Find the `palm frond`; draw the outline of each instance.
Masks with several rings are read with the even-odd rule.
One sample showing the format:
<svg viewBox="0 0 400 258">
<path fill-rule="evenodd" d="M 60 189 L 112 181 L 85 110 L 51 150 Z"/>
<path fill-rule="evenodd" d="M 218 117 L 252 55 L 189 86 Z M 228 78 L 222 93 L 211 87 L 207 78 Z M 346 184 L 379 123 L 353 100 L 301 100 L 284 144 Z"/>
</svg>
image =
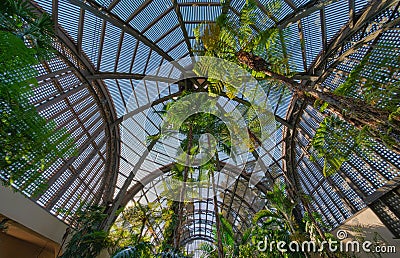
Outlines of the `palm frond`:
<svg viewBox="0 0 400 258">
<path fill-rule="evenodd" d="M 253 223 L 256 223 L 261 220 L 267 218 L 275 218 L 280 219 L 281 217 L 277 213 L 270 210 L 264 209 L 256 213 L 253 217 Z"/>
</svg>

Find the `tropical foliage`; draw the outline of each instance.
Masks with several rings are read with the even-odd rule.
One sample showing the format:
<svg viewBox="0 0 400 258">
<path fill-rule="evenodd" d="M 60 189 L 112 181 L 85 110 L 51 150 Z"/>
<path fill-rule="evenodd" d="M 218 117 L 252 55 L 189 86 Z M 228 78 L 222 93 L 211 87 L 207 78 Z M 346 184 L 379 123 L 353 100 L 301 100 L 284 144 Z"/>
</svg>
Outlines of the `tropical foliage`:
<svg viewBox="0 0 400 258">
<path fill-rule="evenodd" d="M 290 242 L 295 241 L 301 243 L 301 241 L 315 241 L 316 245 L 315 252 L 322 257 L 329 257 L 330 253 L 326 250 L 320 253 L 317 252 L 323 240 L 317 232 L 316 227 L 324 226 L 323 221 L 317 213 L 313 214 L 313 220 L 311 220 L 309 214 L 305 214 L 302 223 L 297 222 L 293 215 L 293 210 L 295 205 L 286 195 L 285 189 L 282 185 L 276 184 L 273 190 L 267 193 L 266 197 L 268 209 L 261 210 L 254 215 L 252 226 L 243 232 L 241 237 L 235 237 L 231 224 L 225 218 L 221 217 L 222 225 L 221 233 L 224 245 L 224 257 L 309 257 L 307 253 L 302 253 L 300 248 L 296 251 L 287 250 L 287 252 L 282 252 L 275 247 L 270 249 L 270 243 L 284 242 L 288 247 Z M 199 246 L 203 257 L 218 257 L 215 247 L 217 240 L 215 235 L 215 243 L 211 244 L 206 243 Z M 330 234 L 325 234 L 325 237 L 334 240 Z M 318 222 L 317 226 L 314 221 Z"/>
<path fill-rule="evenodd" d="M 171 171 L 173 178 L 182 182 L 195 181 L 202 181 L 205 177 L 214 182 L 214 172 L 217 170 L 219 161 L 217 151 L 220 150 L 230 153 L 232 147 L 230 142 L 229 131 L 225 124 L 219 118 L 212 114 L 202 112 L 189 116 L 183 123 L 179 125 L 178 132 L 186 136 L 181 142 L 180 151 L 178 152 L 179 160 L 174 166 Z M 169 250 L 178 251 L 180 246 L 180 237 L 182 233 L 182 223 L 184 220 L 184 205 L 185 207 L 184 197 L 190 189 L 182 188 L 179 193 L 172 193 L 180 198 L 177 200 L 169 200 L 168 203 L 171 210 L 167 224 L 165 228 L 163 245 L 161 250 Z M 174 124 L 181 120 L 179 112 L 168 112 L 172 108 L 176 108 L 184 110 L 190 108 L 191 104 L 187 101 L 178 99 L 176 102 L 172 102 L 166 105 L 162 113 L 169 113 L 164 124 L 169 128 L 174 128 Z M 216 145 L 213 146 L 208 138 L 208 157 L 213 158 L 211 153 L 215 153 L 216 158 L 208 160 L 206 163 L 198 165 L 193 164 L 192 156 L 201 153 L 200 141 L 202 136 L 208 134 L 212 134 L 216 140 Z M 191 176 L 195 170 L 199 171 L 197 180 Z M 161 130 L 167 133 L 160 137 L 169 137 L 168 130 Z M 207 100 L 198 99 L 200 103 L 207 102 Z M 221 222 L 217 220 L 217 227 L 219 228 Z M 212 187 L 215 195 L 215 187 L 212 183 Z M 220 246 L 220 252 L 222 252 L 222 246 Z M 184 99 L 184 94 L 180 97 Z M 167 192 L 171 192 L 170 188 Z M 217 209 L 217 205 L 213 206 Z"/>
<path fill-rule="evenodd" d="M 38 15 L 28 1 L 20 0 L 6 0 L 1 2 L 0 6 L 1 11 L 0 16 L 0 31 L 9 32 L 13 34 L 28 45 L 30 49 L 32 49 L 31 53 L 36 59 L 40 60 L 47 59 L 53 55 L 52 40 L 53 42 L 53 24 L 49 15 L 45 13 Z"/>
<path fill-rule="evenodd" d="M 248 53 L 258 56 L 258 61 L 266 65 L 269 69 L 275 73 L 288 73 L 288 60 L 286 55 L 282 50 L 283 39 L 289 31 L 282 31 L 273 27 L 262 31 L 258 30 L 256 24 L 260 21 L 260 17 L 256 14 L 257 7 L 254 1 L 246 1 L 240 12 L 239 19 L 232 15 L 228 14 L 226 7 L 230 6 L 230 1 L 224 1 L 223 6 L 223 12 L 217 19 L 215 23 L 204 23 L 197 27 L 195 31 L 196 41 L 195 52 L 199 55 L 211 56 L 238 63 L 241 54 Z M 267 7 L 273 12 L 279 12 L 282 6 L 281 1 L 271 1 Z M 249 69 L 253 76 L 264 78 L 266 74 Z"/>
<path fill-rule="evenodd" d="M 311 215 L 305 212 L 302 223 L 297 222 L 292 214 L 295 204 L 288 199 L 284 186 L 278 184 L 265 196 L 268 209 L 263 209 L 254 215 L 252 225 L 243 232 L 235 232 L 230 221 L 221 214 L 218 216 L 221 223 L 219 230 L 220 236 L 218 236 L 218 229 L 214 226 L 214 243 L 203 243 L 199 248 L 202 257 L 216 258 L 221 257 L 218 251 L 218 242 L 222 242 L 223 248 L 222 257 L 236 257 L 241 258 L 250 257 L 309 257 L 309 254 L 298 251 L 291 251 L 281 252 L 276 248 L 270 248 L 268 244 L 272 242 L 285 242 L 287 247 L 291 241 L 314 241 L 316 245 L 314 253 L 322 257 L 333 257 L 327 249 L 319 249 L 323 241 L 335 240 L 331 234 L 325 233 L 323 239 L 317 231 L 317 227 L 325 227 L 321 216 L 313 212 L 311 220 Z M 74 218 L 74 233 L 62 257 L 95 257 L 104 249 L 108 249 L 113 258 L 158 257 L 190 257 L 179 249 L 167 248 L 157 240 L 158 236 L 153 232 L 155 224 L 161 224 L 165 226 L 168 221 L 164 216 L 158 216 L 171 208 L 167 206 L 163 209 L 152 204 L 146 205 L 136 203 L 135 205 L 128 208 L 126 212 L 122 212 L 119 218 L 109 233 L 99 230 L 101 224 L 105 217 L 104 208 L 96 206 L 83 207 L 79 209 Z M 344 253 L 340 253 L 341 257 L 352 257 Z M 144 219 L 144 214 L 149 217 Z M 171 227 L 173 233 L 175 227 Z M 140 218 L 134 219 L 136 215 Z M 145 234 L 143 228 L 147 229 Z M 143 222 L 145 219 L 149 223 Z M 145 228 L 141 222 L 145 224 Z M 268 248 L 265 248 L 266 243 Z"/>
<path fill-rule="evenodd" d="M 7 231 L 8 227 L 7 225 L 6 225 L 9 220 L 10 219 L 5 218 L 1 220 L 0 223 L 0 232 L 1 232 L 3 233 Z"/>
<path fill-rule="evenodd" d="M 366 148 L 370 147 L 374 144 L 368 134 L 366 127 L 361 130 L 359 130 L 351 126 L 342 120 L 334 116 L 327 116 L 321 123 L 312 140 L 311 145 L 317 154 L 312 156 L 310 160 L 314 161 L 320 158 L 324 158 L 324 163 L 322 172 L 325 176 L 329 176 L 337 172 L 340 168 L 343 162 L 344 162 L 354 153 L 358 150 L 362 150 Z"/>
<path fill-rule="evenodd" d="M 316 106 L 322 112 L 326 119 L 322 121 L 321 126 L 310 145 L 314 152 L 311 158 L 324 158 L 324 175 L 328 176 L 336 172 L 344 162 L 351 157 L 350 153 L 370 148 L 372 143 L 379 142 L 398 153 L 400 152 L 399 143 L 400 114 L 399 83 L 396 77 L 399 65 L 399 59 L 393 46 L 389 46 L 385 43 L 377 44 L 351 72 L 344 83 L 332 91 L 325 91 L 313 86 L 302 86 L 293 78 L 308 79 L 290 71 L 285 44 L 285 36 L 288 32 L 272 27 L 262 31 L 256 27 L 258 21 L 255 2 L 248 0 L 244 5 L 239 14 L 239 20 L 227 12 L 230 1 L 224 1 L 225 8 L 215 23 L 206 23 L 198 26 L 196 33 L 197 44 L 195 48 L 198 54 L 217 57 L 237 63 L 250 71 L 258 79 L 279 82 L 287 87 L 300 99 Z M 237 93 L 229 83 L 223 83 L 217 80 L 211 80 L 210 94 L 220 94 L 225 91 L 231 96 Z M 267 7 L 272 14 L 278 13 L 281 7 L 280 1 L 274 1 Z M 349 143 L 342 147 L 334 140 L 339 138 L 343 141 Z"/>
<path fill-rule="evenodd" d="M 150 203 L 146 205 L 135 203 L 134 205 L 127 208 L 123 211 L 111 229 L 109 236 L 112 244 L 108 249 L 114 254 L 114 258 L 130 257 L 128 258 L 143 257 L 186 257 L 178 250 L 173 250 L 173 244 L 169 240 L 173 239 L 173 235 L 176 225 L 174 225 L 171 216 L 175 213 L 167 207 L 163 209 L 158 205 Z M 164 241 L 157 245 L 150 243 L 150 241 L 154 242 L 158 237 L 155 226 L 161 223 L 164 223 Z M 174 221 L 176 224 L 176 217 Z"/>
<path fill-rule="evenodd" d="M 4 184 L 16 186 L 20 190 L 30 194 L 36 194 L 44 189 L 46 185 L 42 173 L 58 158 L 66 158 L 75 154 L 74 142 L 66 130 L 57 128 L 55 123 L 40 116 L 36 110 L 35 106 L 30 103 L 29 99 L 33 94 L 33 88 L 37 86 L 35 65 L 39 64 L 39 61 L 52 55 L 51 45 L 52 39 L 52 24 L 48 15 L 38 15 L 31 9 L 26 1 L 19 0 L 15 1 L 1 1 L 0 23 L 0 115 L 1 122 L 0 131 L 1 135 L 0 140 L 1 149 L 0 156 L 0 176 Z"/>
<path fill-rule="evenodd" d="M 223 257 L 238 257 L 239 248 L 241 244 L 245 242 L 245 236 L 243 236 L 241 241 L 236 238 L 237 237 L 230 222 L 220 213 L 219 215 L 219 219 L 221 222 L 220 236 L 223 247 Z M 201 257 L 218 257 L 218 249 L 216 248 L 218 245 L 218 239 L 217 230 L 215 226 L 213 230 L 214 239 L 214 243 L 208 243 L 204 242 L 198 247 L 201 252 Z"/>
<path fill-rule="evenodd" d="M 382 49 L 391 49 L 386 46 L 377 46 L 365 56 L 339 87 L 328 92 L 309 86 L 303 87 L 293 78 L 302 78 L 290 71 L 289 59 L 285 49 L 285 36 L 288 32 L 274 27 L 264 30 L 257 29 L 258 18 L 256 12 L 256 4 L 252 1 L 246 1 L 237 20 L 227 12 L 230 1 L 224 1 L 222 14 L 215 23 L 204 23 L 197 27 L 195 35 L 197 42 L 194 52 L 200 55 L 216 57 L 237 63 L 248 70 L 255 78 L 285 85 L 302 101 L 313 104 L 325 116 L 310 143 L 311 159 L 323 159 L 323 175 L 329 176 L 338 171 L 343 163 L 354 153 L 366 151 L 379 141 L 393 150 L 399 151 L 400 110 L 398 72 L 400 58 L 389 54 L 381 56 Z M 40 182 L 40 175 L 56 158 L 71 154 L 72 141 L 64 130 L 56 130 L 56 125 L 45 121 L 29 103 L 32 87 L 36 86 L 34 65 L 51 55 L 51 24 L 48 15 L 38 16 L 31 11 L 24 0 L 2 2 L 0 37 L 0 73 L 2 125 L 1 129 L 4 154 L 1 153 L 1 171 L 6 183 L 20 185 L 23 189 L 33 183 Z M 277 248 L 258 250 L 254 247 L 266 239 L 271 242 L 314 241 L 318 244 L 333 237 L 320 231 L 325 225 L 318 213 L 305 213 L 301 222 L 293 214 L 297 204 L 288 197 L 284 187 L 278 184 L 265 195 L 268 208 L 259 211 L 253 218 L 252 225 L 238 239 L 230 222 L 219 212 L 215 176 L 220 167 L 219 153 L 230 154 L 234 149 L 227 126 L 217 116 L 207 113 L 198 113 L 186 118 L 176 131 L 183 137 L 178 154 L 179 161 L 171 167 L 171 177 L 184 182 L 209 180 L 214 194 L 213 202 L 216 224 L 214 230 L 214 244 L 204 244 L 200 247 L 205 257 L 309 257 L 307 253 L 299 251 L 280 252 Z M 185 257 L 181 246 L 185 216 L 184 211 L 191 204 L 183 201 L 186 188 L 174 191 L 173 195 L 179 196 L 180 200 L 168 200 L 166 208 L 136 203 L 124 210 L 109 233 L 99 230 L 105 217 L 104 209 L 100 207 L 89 207 L 76 213 L 74 221 L 75 231 L 62 257 L 95 257 L 103 248 L 109 248 L 116 257 Z M 254 151 L 262 142 L 260 138 L 262 128 L 257 122 L 256 112 L 250 107 L 242 107 L 251 141 L 247 143 L 248 151 Z M 210 97 L 222 95 L 234 100 L 239 94 L 239 89 L 229 81 L 223 81 L 213 76 L 208 79 L 207 90 Z M 191 157 L 201 153 L 201 136 L 212 134 L 215 141 L 209 161 L 196 167 Z M 151 136 L 152 140 L 169 137 L 174 132 L 168 128 L 180 122 L 179 112 L 169 112 L 163 134 Z M 227 69 L 205 62 L 196 64 L 194 73 L 208 75 Z M 160 113 L 165 114 L 173 108 L 180 109 L 191 108 L 191 101 L 182 101 L 178 98 L 166 105 Z M 163 223 L 163 241 L 152 245 L 150 241 L 158 238 L 153 225 Z M 266 8 L 272 12 L 280 12 L 281 1 L 272 1 Z M 193 89 L 186 88 L 181 97 L 191 93 Z M 328 252 L 320 252 L 320 257 L 331 256 Z M 66 146 L 60 152 L 55 146 Z M 23 176 L 25 181 L 18 181 Z"/>
<path fill-rule="evenodd" d="M 350 73 L 346 80 L 332 92 L 336 95 L 349 98 L 348 101 L 359 102 L 365 105 L 365 115 L 374 110 L 368 110 L 368 106 L 374 107 L 381 112 L 384 116 L 361 126 L 357 127 L 342 119 L 340 119 L 336 116 L 329 116 L 324 119 L 317 130 L 311 145 L 316 152 L 318 158 L 324 157 L 324 174 L 328 176 L 339 170 L 342 163 L 347 160 L 354 153 L 360 152 L 367 153 L 378 141 L 394 151 L 399 152 L 399 147 L 398 140 L 400 133 L 398 129 L 400 126 L 400 98 L 398 97 L 400 93 L 399 81 L 395 79 L 395 74 L 399 72 L 400 59 L 394 54 L 391 46 L 378 45 L 365 56 L 361 61 Z M 329 106 L 326 102 L 322 102 L 323 104 L 316 102 L 316 105 L 321 107 L 321 112 L 324 112 L 325 108 Z M 352 109 L 347 109 L 348 114 L 344 114 L 346 118 L 351 118 Z"/>
<path fill-rule="evenodd" d="M 155 230 L 153 227 L 154 224 L 159 223 L 162 217 L 162 211 L 159 207 L 159 205 L 153 204 L 143 205 L 139 203 L 136 203 L 132 206 L 126 207 L 121 213 L 113 226 L 110 231 L 110 237 L 115 240 L 113 241 L 117 248 L 123 248 L 130 245 L 134 246 L 138 244 L 143 241 L 148 241 L 148 238 L 143 238 L 145 235 L 145 229 L 149 230 L 153 234 L 155 234 Z"/>
<path fill-rule="evenodd" d="M 104 213 L 104 207 L 98 206 L 91 206 L 85 207 L 85 205 L 81 205 L 74 215 L 73 226 L 74 224 L 73 232 L 72 236 L 68 243 L 64 252 L 61 257 L 64 258 L 78 257 L 89 258 L 95 257 L 105 248 L 109 247 L 111 243 L 108 233 L 100 229 L 103 221 L 106 215 Z"/>
</svg>

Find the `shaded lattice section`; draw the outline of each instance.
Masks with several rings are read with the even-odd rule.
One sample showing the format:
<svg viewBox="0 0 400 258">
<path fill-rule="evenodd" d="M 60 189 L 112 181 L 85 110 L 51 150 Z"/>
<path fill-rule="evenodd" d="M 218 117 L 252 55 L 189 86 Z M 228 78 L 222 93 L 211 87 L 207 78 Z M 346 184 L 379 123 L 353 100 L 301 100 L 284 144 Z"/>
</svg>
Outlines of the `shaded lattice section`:
<svg viewBox="0 0 400 258">
<path fill-rule="evenodd" d="M 369 206 L 377 215 L 385 225 L 393 234 L 396 238 L 400 238 L 400 188 L 391 191 L 387 193 L 382 197 L 371 204 Z"/>
</svg>

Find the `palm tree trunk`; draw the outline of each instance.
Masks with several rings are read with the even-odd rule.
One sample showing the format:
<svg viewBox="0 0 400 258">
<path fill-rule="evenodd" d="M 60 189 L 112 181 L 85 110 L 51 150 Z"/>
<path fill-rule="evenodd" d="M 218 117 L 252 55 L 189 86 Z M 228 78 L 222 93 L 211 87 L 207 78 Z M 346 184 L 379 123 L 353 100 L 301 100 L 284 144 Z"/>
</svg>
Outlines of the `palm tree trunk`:
<svg viewBox="0 0 400 258">
<path fill-rule="evenodd" d="M 218 204 L 216 187 L 215 182 L 215 174 L 214 176 L 215 171 L 211 171 L 212 184 L 213 194 L 214 210 L 216 221 L 217 241 L 218 252 L 218 256 L 219 258 L 223 258 L 224 256 L 223 246 L 221 234 L 221 221 L 219 215 Z M 215 153 L 216 163 L 216 171 L 220 171 L 220 167 L 219 160 L 218 151 L 217 149 Z"/>
<path fill-rule="evenodd" d="M 393 128 L 400 128 L 400 125 L 396 119 L 396 126 L 388 124 L 389 112 L 373 107 L 360 100 L 343 96 L 339 96 L 329 92 L 324 92 L 318 91 L 312 88 L 304 88 L 303 86 L 292 79 L 283 75 L 278 74 L 268 69 L 269 65 L 263 58 L 241 50 L 236 55 L 238 61 L 253 70 L 258 72 L 262 72 L 266 75 L 272 78 L 283 82 L 299 97 L 306 101 L 313 103 L 317 100 L 321 100 L 329 104 L 329 110 L 357 128 L 361 129 L 362 127 L 366 125 L 373 129 L 375 132 L 386 131 L 390 128 L 392 128 L 398 136 L 400 131 Z M 325 234 L 322 231 L 312 215 L 312 211 L 307 202 L 304 198 L 300 197 L 304 207 L 309 214 L 311 220 L 316 226 L 316 230 L 323 240 L 326 240 Z M 350 110 L 353 114 L 344 114 L 342 110 Z M 294 231 L 293 225 L 289 225 L 292 231 Z M 396 153 L 397 146 L 395 146 L 394 150 Z M 296 188 L 302 187 L 296 184 Z M 332 257 L 330 253 L 328 253 L 328 257 Z M 373 137 L 379 139 L 379 136 Z"/>
<path fill-rule="evenodd" d="M 400 119 L 392 119 L 392 122 L 389 122 L 389 118 L 390 112 L 372 106 L 359 99 L 333 94 L 332 92 L 320 91 L 310 87 L 305 88 L 304 86 L 298 83 L 291 78 L 275 73 L 269 69 L 269 65 L 263 58 L 241 50 L 236 55 L 238 62 L 245 65 L 254 71 L 261 72 L 272 78 L 283 82 L 297 95 L 304 100 L 312 103 L 318 100 L 328 103 L 328 109 L 332 112 L 345 120 L 352 125 L 359 129 L 360 129 L 364 126 L 368 126 L 372 130 L 371 135 L 375 138 L 379 139 L 379 134 L 390 132 L 394 135 L 400 135 L 400 123 Z M 396 137 L 392 137 L 396 142 L 394 149 L 399 151 L 400 140 Z"/>
<path fill-rule="evenodd" d="M 361 100 L 349 97 L 337 95 L 331 92 L 321 92 L 314 89 L 309 89 L 305 92 L 312 96 L 311 101 L 316 100 L 321 100 L 330 104 L 332 112 L 346 119 L 350 123 L 359 128 L 366 125 L 372 128 L 381 128 L 391 126 L 388 122 L 389 117 L 390 113 L 389 111 L 379 109 L 367 104 Z M 343 109 L 348 110 L 349 114 L 343 114 Z"/>
<path fill-rule="evenodd" d="M 174 235 L 175 239 L 174 242 L 174 246 L 175 250 L 178 250 L 180 245 L 181 237 L 181 230 L 183 222 L 183 213 L 184 201 L 184 197 L 186 190 L 186 185 L 185 183 L 187 182 L 190 163 L 190 155 L 191 155 L 190 151 L 192 147 L 193 135 L 193 128 L 192 124 L 189 124 L 188 140 L 187 153 L 185 163 L 185 167 L 183 173 L 183 185 L 182 189 L 180 193 L 180 199 L 178 211 L 178 223 L 175 229 Z"/>
<path fill-rule="evenodd" d="M 136 243 L 137 245 L 140 241 L 141 240 L 144 229 L 146 223 L 146 219 L 145 216 L 142 220 L 142 224 L 140 230 L 139 235 L 137 239 Z"/>
<path fill-rule="evenodd" d="M 297 92 L 301 90 L 302 87 L 303 86 L 296 82 L 292 79 L 283 75 L 281 75 L 272 71 L 268 68 L 270 66 L 268 62 L 266 62 L 263 58 L 258 56 L 251 53 L 240 50 L 240 51 L 236 53 L 236 57 L 238 60 L 238 62 L 246 66 L 255 71 L 264 73 L 266 75 L 272 78 L 283 82 L 287 84 L 293 91 Z"/>
<path fill-rule="evenodd" d="M 137 205 L 138 205 L 140 209 L 143 214 L 142 213 L 143 218 L 142 219 L 142 223 L 139 234 L 137 241 L 137 245 L 139 243 L 142 237 L 145 226 L 147 219 L 147 213 L 146 211 L 138 201 Z"/>
</svg>

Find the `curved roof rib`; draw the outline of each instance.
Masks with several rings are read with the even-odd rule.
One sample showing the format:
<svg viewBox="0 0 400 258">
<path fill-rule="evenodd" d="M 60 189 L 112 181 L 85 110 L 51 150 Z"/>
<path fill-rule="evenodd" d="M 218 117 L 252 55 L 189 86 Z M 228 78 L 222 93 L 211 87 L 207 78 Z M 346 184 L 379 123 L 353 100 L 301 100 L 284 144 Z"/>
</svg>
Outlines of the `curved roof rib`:
<svg viewBox="0 0 400 258">
<path fill-rule="evenodd" d="M 222 10 L 220 0 L 138 0 L 38 0 L 30 2 L 40 10 L 50 13 L 55 23 L 56 37 L 54 44 L 58 56 L 37 66 L 39 86 L 32 101 L 44 117 L 55 119 L 58 126 L 67 128 L 76 139 L 79 155 L 67 160 L 59 160 L 45 173 L 50 187 L 41 196 L 30 197 L 50 212 L 69 223 L 71 218 L 59 213 L 60 208 L 74 212 L 81 201 L 108 205 L 110 215 L 104 228 L 109 228 L 115 219 L 115 210 L 133 201 L 165 203 L 159 195 L 158 182 L 168 177 L 173 162 L 166 151 L 171 143 L 152 142 L 146 145 L 147 136 L 158 134 L 163 118 L 156 113 L 172 99 L 181 95 L 180 80 L 192 64 L 195 27 L 204 22 L 213 22 L 224 11 L 234 15 L 239 14 L 244 1 L 231 0 L 228 8 Z M 393 190 L 399 185 L 400 157 L 379 143 L 371 151 L 373 158 L 356 151 L 336 174 L 325 179 L 322 174 L 323 160 L 311 162 L 309 144 L 324 115 L 307 103 L 301 101 L 278 83 L 259 82 L 266 90 L 276 120 L 275 143 L 261 146 L 249 156 L 248 166 L 260 159 L 260 166 L 253 173 L 262 176 L 262 180 L 254 186 L 251 173 L 242 170 L 228 191 L 219 191 L 219 202 L 224 215 L 231 220 L 239 236 L 249 217 L 265 205 L 260 198 L 275 181 L 285 181 L 288 186 L 288 194 L 294 198 L 301 191 L 313 198 L 309 208 L 319 212 L 327 224 L 333 229 L 368 205 L 385 220 L 385 209 L 390 211 L 391 199 L 398 194 Z M 281 51 L 289 60 L 292 71 L 298 72 L 296 79 L 305 86 L 315 86 L 327 91 L 336 89 L 364 56 L 384 42 L 399 48 L 399 0 L 282 0 L 280 11 L 272 12 L 268 6 L 270 0 L 255 0 L 259 22 L 252 28 L 257 32 L 275 26 L 281 29 Z M 207 225 L 216 220 L 211 199 L 200 201 L 197 208 L 187 214 L 190 219 L 184 226 L 192 228 L 182 241 L 188 246 L 197 241 L 213 241 Z M 221 93 L 224 103 L 236 109 L 247 101 L 244 97 L 228 98 Z M 199 91 L 205 89 L 206 84 L 192 79 Z M 162 237 L 162 224 L 154 237 L 158 242 Z M 171 65 L 169 71 L 160 71 L 159 66 Z M 221 154 L 221 163 L 228 159 Z"/>
</svg>

